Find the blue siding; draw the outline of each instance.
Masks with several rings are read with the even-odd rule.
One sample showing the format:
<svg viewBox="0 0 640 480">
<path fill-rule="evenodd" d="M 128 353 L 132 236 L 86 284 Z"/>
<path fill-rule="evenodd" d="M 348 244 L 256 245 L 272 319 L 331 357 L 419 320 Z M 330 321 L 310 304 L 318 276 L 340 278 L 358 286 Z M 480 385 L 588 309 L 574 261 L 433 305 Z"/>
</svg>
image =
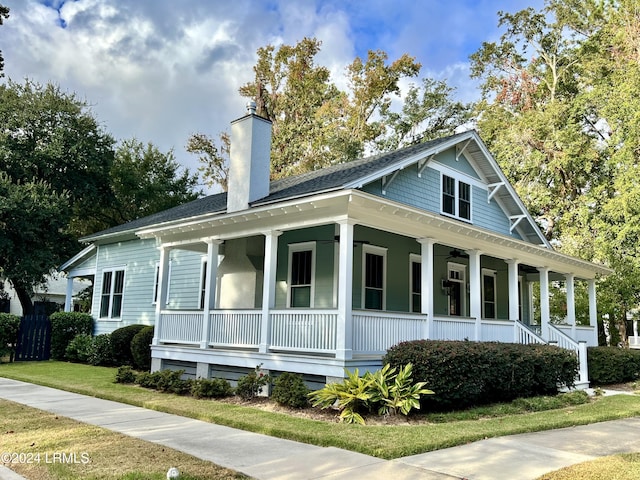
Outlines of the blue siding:
<svg viewBox="0 0 640 480">
<path fill-rule="evenodd" d="M 455 148 L 452 148 L 435 156 L 434 160 L 454 170 L 465 174 L 480 181 L 480 177 L 464 155 L 460 155 L 456 161 L 456 153 Z"/>
</svg>

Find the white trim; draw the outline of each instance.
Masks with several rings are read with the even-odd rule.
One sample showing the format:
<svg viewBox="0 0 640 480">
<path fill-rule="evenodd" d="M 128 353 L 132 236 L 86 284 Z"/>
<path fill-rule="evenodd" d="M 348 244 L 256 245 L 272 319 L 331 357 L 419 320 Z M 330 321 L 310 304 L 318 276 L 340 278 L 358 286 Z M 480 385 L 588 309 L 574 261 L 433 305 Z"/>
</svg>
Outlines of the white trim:
<svg viewBox="0 0 640 480">
<path fill-rule="evenodd" d="M 198 309 L 205 310 L 204 300 L 206 284 L 206 275 L 207 261 L 207 257 L 201 257 L 201 262 L 199 279 L 198 300 Z M 169 278 L 170 274 L 171 263 L 169 265 Z"/>
<path fill-rule="evenodd" d="M 450 175 L 445 172 L 440 172 L 440 185 L 439 189 L 440 199 L 440 212 L 442 215 L 460 220 L 464 222 L 473 224 L 473 185 L 469 183 L 459 175 Z M 454 181 L 454 213 L 444 212 L 444 176 L 446 176 Z M 469 218 L 467 218 L 460 216 L 460 186 L 461 182 L 469 187 Z"/>
<path fill-rule="evenodd" d="M 422 269 L 422 256 L 418 254 L 410 253 L 409 258 L 409 306 L 408 311 L 412 313 L 421 313 L 421 307 L 419 307 L 418 311 L 413 311 L 414 280 L 413 275 L 413 263 L 417 263 L 421 265 Z M 421 278 L 417 278 L 420 285 L 422 284 Z M 421 290 L 420 295 L 422 298 L 423 293 Z M 421 289 L 422 291 L 422 285 Z"/>
<path fill-rule="evenodd" d="M 126 265 L 121 266 L 115 266 L 103 268 L 101 271 L 100 280 L 100 287 L 98 293 L 98 306 L 97 315 L 99 321 L 122 321 L 124 306 L 126 279 Z M 117 272 L 122 272 L 122 289 L 119 316 L 115 317 L 112 316 L 113 310 L 113 304 L 115 284 L 115 277 Z M 104 277 L 107 272 L 112 272 L 111 282 L 109 288 L 109 297 L 107 309 L 107 316 L 102 316 L 102 307 L 103 295 L 107 295 L 103 293 L 104 285 Z"/>
<path fill-rule="evenodd" d="M 361 281 L 362 285 L 361 306 L 362 310 L 378 310 L 376 309 L 368 309 L 365 307 L 366 293 L 366 255 L 369 254 L 380 256 L 383 258 L 383 267 L 382 290 L 382 311 L 386 310 L 387 278 L 387 248 L 373 245 L 363 244 L 362 257 L 362 272 Z"/>
<path fill-rule="evenodd" d="M 479 188 L 483 190 L 489 191 L 489 186 L 481 180 L 466 173 L 458 170 L 453 169 L 435 160 L 430 162 L 429 167 L 436 171 L 440 173 L 440 177 L 443 174 L 461 181 L 475 187 Z"/>
<path fill-rule="evenodd" d="M 497 319 L 497 288 L 496 282 L 497 273 L 495 270 L 483 268 L 481 270 L 482 284 L 481 282 L 482 296 L 482 319 Z M 493 280 L 493 299 L 492 301 L 494 309 L 494 317 L 486 317 L 485 304 L 486 300 L 485 285 L 484 281 L 485 277 L 491 277 Z"/>
<path fill-rule="evenodd" d="M 316 264 L 316 241 L 309 241 L 311 242 L 306 242 L 291 244 L 288 245 L 288 256 L 287 279 L 287 297 L 286 302 L 287 308 L 297 308 L 291 306 L 292 294 L 291 290 L 292 288 L 292 257 L 294 252 L 311 251 L 311 263 L 310 296 L 310 305 L 307 307 L 299 307 L 302 308 L 314 308 L 315 290 Z"/>
</svg>

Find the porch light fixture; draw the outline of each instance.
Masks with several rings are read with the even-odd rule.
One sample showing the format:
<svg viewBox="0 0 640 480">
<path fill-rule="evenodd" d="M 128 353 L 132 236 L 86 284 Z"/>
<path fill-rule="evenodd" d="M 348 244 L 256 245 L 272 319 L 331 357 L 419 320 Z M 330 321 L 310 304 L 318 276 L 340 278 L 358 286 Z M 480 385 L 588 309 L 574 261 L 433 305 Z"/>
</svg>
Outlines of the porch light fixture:
<svg viewBox="0 0 640 480">
<path fill-rule="evenodd" d="M 451 289 L 453 286 L 453 282 L 447 279 L 442 278 L 444 279 L 441 280 L 441 285 L 442 289 L 445 294 L 450 295 L 451 291 Z"/>
</svg>

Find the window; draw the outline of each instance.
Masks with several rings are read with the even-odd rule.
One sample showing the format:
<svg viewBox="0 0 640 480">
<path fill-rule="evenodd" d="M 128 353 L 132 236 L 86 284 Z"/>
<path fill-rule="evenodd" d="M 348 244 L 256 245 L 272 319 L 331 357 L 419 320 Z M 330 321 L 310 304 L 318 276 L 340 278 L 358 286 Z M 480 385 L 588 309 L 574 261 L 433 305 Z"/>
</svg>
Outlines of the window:
<svg viewBox="0 0 640 480">
<path fill-rule="evenodd" d="M 122 305 L 124 285 L 124 269 L 103 270 L 100 309 L 100 318 L 106 318 L 117 319 L 121 318 Z"/>
<path fill-rule="evenodd" d="M 153 295 L 153 304 L 157 304 L 160 285 L 160 265 L 158 261 L 155 268 L 154 286 Z M 166 286 L 166 293 L 165 298 L 169 298 L 169 279 Z M 171 275 L 171 262 L 169 262 L 169 269 L 167 278 L 170 279 Z"/>
<path fill-rule="evenodd" d="M 448 297 L 449 315 L 454 316 L 464 316 L 466 311 L 466 269 L 465 265 L 454 263 L 448 263 Z"/>
<path fill-rule="evenodd" d="M 201 264 L 200 287 L 200 291 L 199 308 L 204 310 L 206 284 L 207 266 L 207 261 L 203 260 Z"/>
<path fill-rule="evenodd" d="M 455 179 L 455 178 L 442 174 L 442 212 L 465 220 L 471 220 L 471 188 L 470 184 Z"/>
<path fill-rule="evenodd" d="M 386 305 L 385 303 L 386 249 L 364 245 L 363 248 L 363 273 L 364 283 L 363 287 L 364 309 L 384 310 Z"/>
<path fill-rule="evenodd" d="M 290 245 L 289 252 L 289 280 L 288 303 L 291 308 L 308 308 L 313 307 L 314 288 L 315 242 L 309 242 L 307 243 Z"/>
<path fill-rule="evenodd" d="M 418 256 L 412 254 L 410 261 L 410 281 L 411 295 L 410 302 L 411 312 L 420 313 L 422 309 L 421 302 L 421 262 Z"/>
<path fill-rule="evenodd" d="M 492 319 L 496 318 L 496 272 L 492 270 L 482 269 L 482 296 L 483 300 L 482 307 L 482 318 Z"/>
</svg>

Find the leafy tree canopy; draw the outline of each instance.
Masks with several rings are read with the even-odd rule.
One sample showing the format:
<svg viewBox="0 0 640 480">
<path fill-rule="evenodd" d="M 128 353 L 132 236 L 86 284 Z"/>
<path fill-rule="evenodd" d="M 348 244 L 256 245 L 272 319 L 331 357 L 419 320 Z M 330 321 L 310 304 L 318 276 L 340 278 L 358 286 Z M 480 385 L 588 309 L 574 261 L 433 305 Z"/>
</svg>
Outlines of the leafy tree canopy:
<svg viewBox="0 0 640 480">
<path fill-rule="evenodd" d="M 3 19 L 9 18 L 9 8 L 0 4 L 0 27 L 3 23 Z M 0 77 L 2 77 L 5 75 L 2 73 L 4 66 L 4 60 L 2 55 L 2 51 L 0 49 Z"/>
</svg>

